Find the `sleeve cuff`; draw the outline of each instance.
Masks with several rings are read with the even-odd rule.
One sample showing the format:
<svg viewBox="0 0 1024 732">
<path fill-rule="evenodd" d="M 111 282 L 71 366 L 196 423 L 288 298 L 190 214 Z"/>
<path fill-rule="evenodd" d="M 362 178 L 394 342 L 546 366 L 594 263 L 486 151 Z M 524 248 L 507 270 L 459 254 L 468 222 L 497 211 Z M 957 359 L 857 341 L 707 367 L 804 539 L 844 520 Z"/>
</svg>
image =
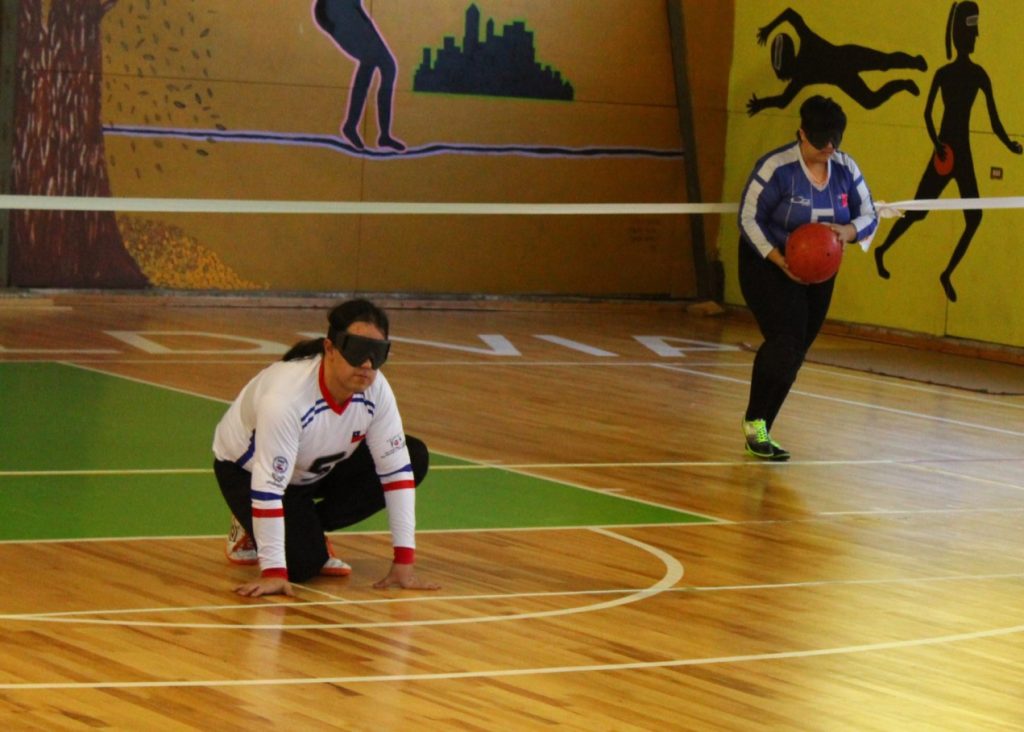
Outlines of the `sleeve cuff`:
<svg viewBox="0 0 1024 732">
<path fill-rule="evenodd" d="M 394 547 L 394 564 L 414 564 L 415 560 L 415 549 L 407 547 Z"/>
<path fill-rule="evenodd" d="M 288 580 L 288 572 L 287 568 L 269 568 L 261 570 L 261 577 L 267 578 L 268 577 L 278 577 Z"/>
</svg>

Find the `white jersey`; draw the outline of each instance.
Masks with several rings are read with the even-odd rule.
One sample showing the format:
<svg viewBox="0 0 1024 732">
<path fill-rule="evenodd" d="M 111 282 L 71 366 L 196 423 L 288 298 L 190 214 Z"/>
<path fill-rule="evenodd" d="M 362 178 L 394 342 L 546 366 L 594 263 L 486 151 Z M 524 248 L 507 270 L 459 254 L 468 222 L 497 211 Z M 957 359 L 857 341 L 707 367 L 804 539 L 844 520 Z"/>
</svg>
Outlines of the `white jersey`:
<svg viewBox="0 0 1024 732">
<path fill-rule="evenodd" d="M 252 473 L 252 510 L 254 534 L 262 573 L 286 571 L 283 496 L 290 484 L 308 484 L 325 476 L 335 464 L 350 457 L 364 439 L 367 443 L 384 490 L 393 545 L 397 548 L 415 549 L 415 483 L 401 419 L 391 386 L 380 372 L 366 392 L 356 393 L 341 405 L 332 398 L 323 381 L 322 356 L 312 358 L 274 363 L 257 374 L 244 388 L 217 425 L 212 448 L 217 460 L 229 461 Z"/>
</svg>

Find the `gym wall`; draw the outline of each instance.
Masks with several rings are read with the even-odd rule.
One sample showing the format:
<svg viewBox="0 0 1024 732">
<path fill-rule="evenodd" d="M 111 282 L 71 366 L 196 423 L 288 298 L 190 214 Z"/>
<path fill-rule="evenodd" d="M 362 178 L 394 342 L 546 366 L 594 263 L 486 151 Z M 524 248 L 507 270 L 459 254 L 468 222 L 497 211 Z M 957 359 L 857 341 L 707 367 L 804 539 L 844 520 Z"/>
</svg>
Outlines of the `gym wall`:
<svg viewBox="0 0 1024 732">
<path fill-rule="evenodd" d="M 973 72 L 961 75 L 946 57 L 945 36 L 952 3 L 910 0 L 896 4 L 869 0 L 857 4 L 855 19 L 847 3 L 802 1 L 769 3 L 737 0 L 722 199 L 737 202 L 754 162 L 765 152 L 794 140 L 800 103 L 814 93 L 833 97 L 848 115 L 848 127 L 842 145 L 860 167 L 876 201 L 961 198 L 960 181 L 974 174 L 980 197 L 1020 196 L 1024 174 L 1024 157 L 1010 150 L 993 131 L 984 91 L 971 86 L 983 75 L 990 79 L 995 110 L 1011 140 L 1020 140 L 1024 125 L 1024 99 L 1017 84 L 1019 52 L 1015 27 L 1024 17 L 1024 6 L 1014 0 L 987 0 L 980 5 L 975 49 L 964 57 Z M 911 226 L 886 252 L 883 265 L 891 277 L 884 280 L 877 267 L 873 251 L 886 240 L 896 220 L 883 218 L 869 253 L 847 246 L 829 317 L 840 321 L 1024 347 L 1024 311 L 1017 295 L 1024 273 L 1019 233 L 1024 225 L 1024 212 L 1019 209 L 987 210 L 951 279 L 957 301 L 951 301 L 939 281 L 966 229 L 963 210 L 933 211 Z M 772 59 L 773 40 L 786 33 L 800 46 L 800 37 L 788 21 L 771 30 L 764 46 L 758 43 L 758 32 L 789 7 L 797 12 L 810 30 L 836 48 L 833 58 L 814 62 L 831 77 L 801 89 L 785 107 L 767 107 L 748 116 L 747 101 L 780 95 L 788 84 L 774 74 Z M 946 186 L 937 192 L 932 175 L 925 184 L 925 172 L 935 164 L 924 115 L 928 93 L 939 78 L 932 116 L 936 130 L 954 138 L 974 155 L 940 182 Z M 737 229 L 735 217 L 723 217 L 718 243 L 726 276 L 726 302 L 743 304 L 736 275 Z M 926 60 L 928 69 L 885 67 L 849 44 L 884 54 L 903 53 Z"/>
<path fill-rule="evenodd" d="M 104 14 L 100 0 L 64 3 L 21 0 L 15 194 L 319 201 L 618 203 L 685 201 L 685 181 L 666 7 L 664 0 L 363 0 L 373 31 L 343 22 L 334 39 L 315 20 L 311 0 L 119 0 Z M 564 294 L 693 297 L 695 285 L 687 219 L 679 216 L 403 216 L 121 213 L 114 216 L 14 211 L 10 284 L 25 287 L 127 287 L 288 292 L 355 291 L 410 293 Z M 688 1 L 691 56 L 715 59 L 714 81 L 697 81 L 718 98 L 701 104 L 703 133 L 723 144 L 728 47 L 731 10 Z M 397 62 L 390 133 L 408 148 L 401 154 L 379 143 L 380 76 L 375 74 L 358 128 L 365 150 L 339 134 L 356 83 L 357 55 L 369 65 L 382 43 Z M 456 65 L 469 46 L 491 44 L 484 91 L 444 87 L 466 79 Z M 521 89 L 522 56 L 532 47 L 538 84 Z M 720 152 L 703 161 L 717 196 L 721 174 Z M 84 26 L 84 47 L 53 54 Z M 359 2 L 330 0 L 338 13 L 353 12 Z M 710 16 L 720 38 L 703 33 Z"/>
</svg>

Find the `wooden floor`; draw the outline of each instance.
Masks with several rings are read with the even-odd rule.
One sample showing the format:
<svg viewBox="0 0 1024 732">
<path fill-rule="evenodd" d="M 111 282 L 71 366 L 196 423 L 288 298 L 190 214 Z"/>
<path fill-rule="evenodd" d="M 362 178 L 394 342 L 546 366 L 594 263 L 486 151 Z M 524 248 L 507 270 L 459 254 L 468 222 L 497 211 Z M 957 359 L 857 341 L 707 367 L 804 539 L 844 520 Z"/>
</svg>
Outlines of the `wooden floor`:
<svg viewBox="0 0 1024 732">
<path fill-rule="evenodd" d="M 1024 393 L 995 395 L 816 363 L 806 365 L 773 433 L 795 456 L 789 464 L 764 464 L 743 456 L 740 425 L 756 332 L 745 318 L 689 316 L 681 306 L 648 304 L 393 304 L 394 356 L 385 368 L 398 396 L 407 429 L 443 453 L 713 517 L 708 524 L 420 533 L 419 573 L 444 585 L 438 593 L 380 592 L 370 586 L 386 571 L 389 537 L 370 533 L 345 540 L 344 553 L 356 570 L 349 579 L 320 578 L 300 588 L 297 599 L 239 599 L 230 589 L 253 572 L 223 563 L 223 537 L 0 544 L 0 722 L 10 729 L 527 730 L 1024 730 Z M 287 344 L 324 327 L 327 302 L 57 296 L 0 302 L 0 360 L 61 360 L 228 401 L 261 365 L 275 359 L 234 336 Z M 864 342 L 826 334 L 815 347 L 821 354 L 864 349 Z M 133 344 L 108 331 L 146 333 Z"/>
</svg>

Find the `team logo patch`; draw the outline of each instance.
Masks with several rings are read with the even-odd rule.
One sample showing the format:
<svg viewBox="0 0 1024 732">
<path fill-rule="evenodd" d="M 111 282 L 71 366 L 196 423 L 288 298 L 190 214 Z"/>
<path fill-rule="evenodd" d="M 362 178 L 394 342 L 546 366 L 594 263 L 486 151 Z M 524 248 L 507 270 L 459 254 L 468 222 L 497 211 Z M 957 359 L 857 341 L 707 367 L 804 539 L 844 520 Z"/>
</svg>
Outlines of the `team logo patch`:
<svg viewBox="0 0 1024 732">
<path fill-rule="evenodd" d="M 399 434 L 389 439 L 389 444 L 396 450 L 401 448 L 405 445 L 405 440 L 404 435 Z"/>
<path fill-rule="evenodd" d="M 282 456 L 276 456 L 272 462 L 273 472 L 281 474 L 287 472 L 289 465 L 288 459 Z"/>
<path fill-rule="evenodd" d="M 847 192 L 840 195 L 840 206 L 843 208 L 848 208 L 848 196 Z"/>
</svg>

